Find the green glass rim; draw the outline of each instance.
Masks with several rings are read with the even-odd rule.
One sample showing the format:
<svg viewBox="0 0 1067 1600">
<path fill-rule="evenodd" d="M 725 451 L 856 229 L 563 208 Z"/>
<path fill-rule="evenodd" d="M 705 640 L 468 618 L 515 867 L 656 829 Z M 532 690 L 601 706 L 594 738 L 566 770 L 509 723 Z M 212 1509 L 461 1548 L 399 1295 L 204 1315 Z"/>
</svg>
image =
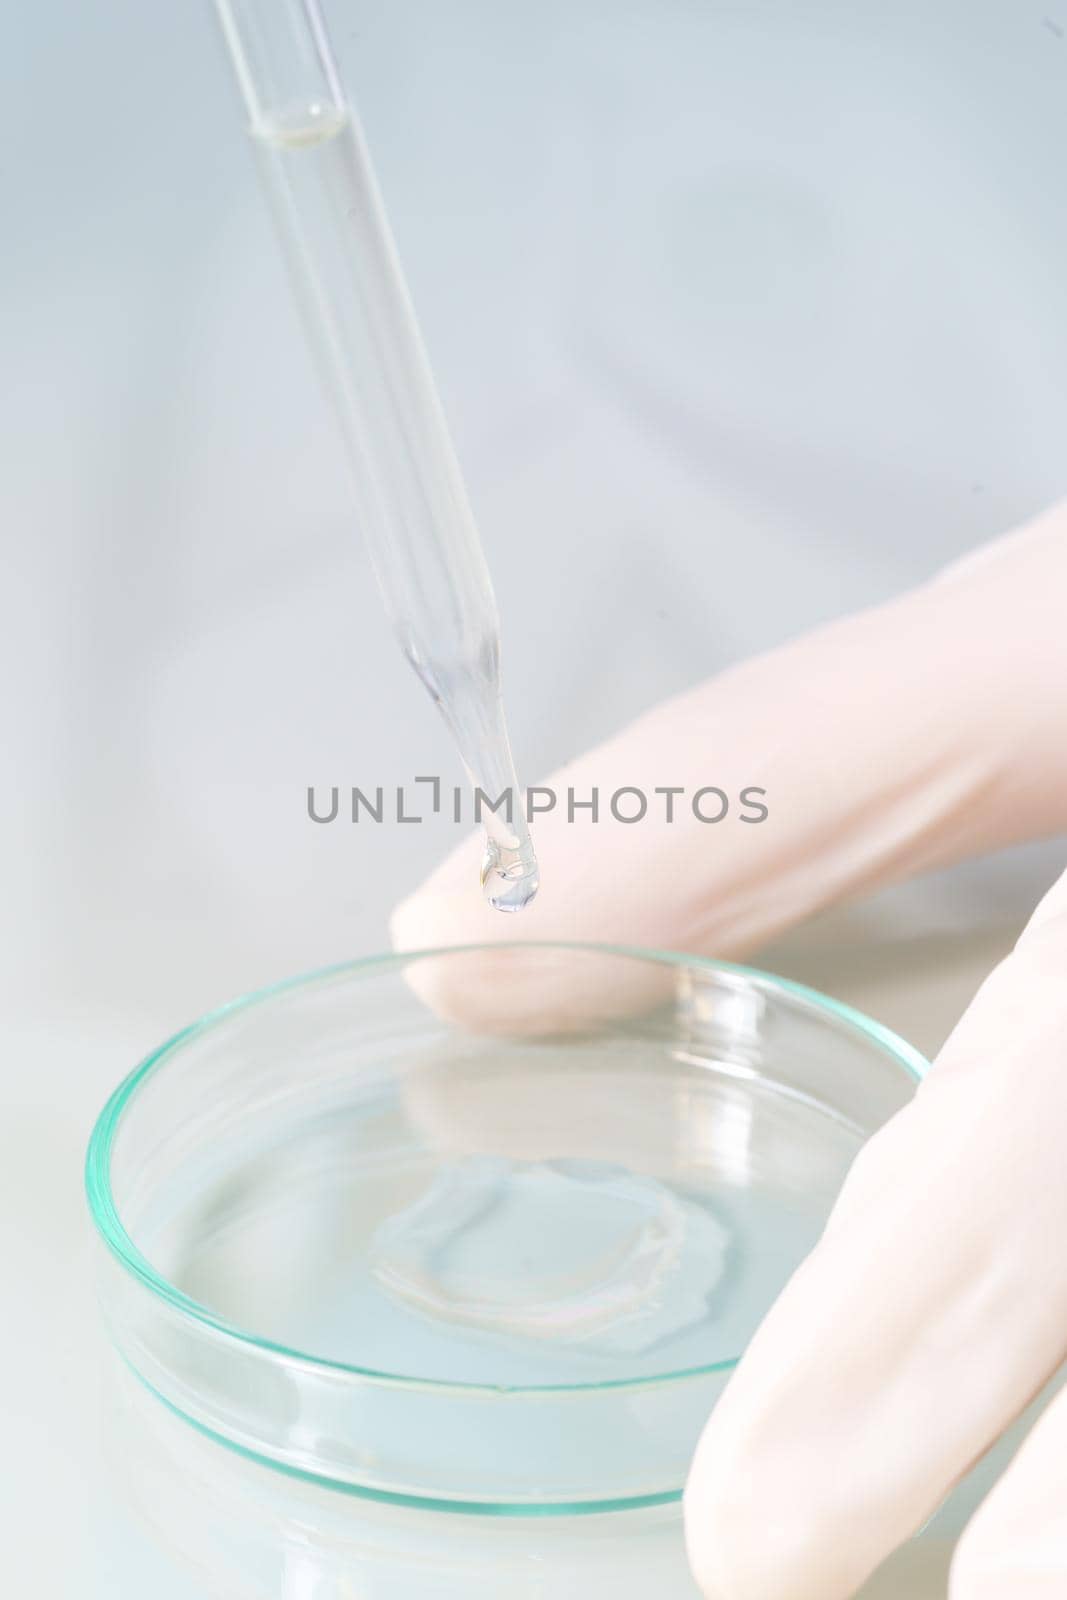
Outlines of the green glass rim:
<svg viewBox="0 0 1067 1600">
<path fill-rule="evenodd" d="M 90 1137 L 85 1164 L 85 1185 L 91 1220 L 106 1247 L 119 1264 L 169 1308 L 239 1345 L 317 1371 L 339 1374 L 384 1387 L 473 1395 L 527 1397 L 612 1390 L 640 1391 L 710 1376 L 733 1369 L 740 1357 L 658 1374 L 588 1383 L 533 1385 L 482 1384 L 445 1379 L 433 1379 L 374 1369 L 310 1354 L 255 1335 L 211 1311 L 161 1276 L 136 1246 L 119 1218 L 110 1183 L 111 1156 L 120 1120 L 141 1086 L 186 1045 L 242 1012 L 300 988 L 310 988 L 342 977 L 400 970 L 416 961 L 510 949 L 566 950 L 612 956 L 677 967 L 687 967 L 739 976 L 794 998 L 850 1028 L 886 1051 L 917 1085 L 929 1069 L 927 1058 L 893 1031 L 850 1006 L 804 984 L 750 966 L 677 952 L 649 950 L 623 945 L 569 941 L 523 941 L 514 945 L 473 944 L 379 955 L 336 964 L 282 980 L 225 1003 L 186 1026 L 145 1057 L 116 1088 L 99 1115 Z"/>
<path fill-rule="evenodd" d="M 276 1472 L 300 1484 L 384 1506 L 422 1512 L 511 1519 L 557 1519 L 576 1516 L 589 1517 L 657 1509 L 680 1503 L 684 1495 L 681 1488 L 599 1499 L 516 1501 L 450 1497 L 374 1487 L 321 1473 L 266 1454 L 225 1435 L 185 1411 L 152 1384 L 126 1357 L 121 1357 L 125 1369 L 157 1405 L 211 1443 L 229 1451 L 242 1460 Z"/>
</svg>

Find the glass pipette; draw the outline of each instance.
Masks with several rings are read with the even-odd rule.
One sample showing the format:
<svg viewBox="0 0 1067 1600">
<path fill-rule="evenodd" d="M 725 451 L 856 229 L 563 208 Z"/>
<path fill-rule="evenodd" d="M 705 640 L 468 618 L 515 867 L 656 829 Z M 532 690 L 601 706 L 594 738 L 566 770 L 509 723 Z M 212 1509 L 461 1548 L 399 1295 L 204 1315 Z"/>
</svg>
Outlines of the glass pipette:
<svg viewBox="0 0 1067 1600">
<path fill-rule="evenodd" d="M 444 715 L 482 807 L 487 837 L 481 879 L 488 902 L 501 911 L 521 910 L 537 892 L 539 878 L 507 735 L 500 690 L 498 614 L 487 565 L 361 129 L 341 86 L 318 0 L 215 0 L 311 341 L 338 411 L 353 469 L 357 515 L 394 630 L 406 656 Z"/>
</svg>

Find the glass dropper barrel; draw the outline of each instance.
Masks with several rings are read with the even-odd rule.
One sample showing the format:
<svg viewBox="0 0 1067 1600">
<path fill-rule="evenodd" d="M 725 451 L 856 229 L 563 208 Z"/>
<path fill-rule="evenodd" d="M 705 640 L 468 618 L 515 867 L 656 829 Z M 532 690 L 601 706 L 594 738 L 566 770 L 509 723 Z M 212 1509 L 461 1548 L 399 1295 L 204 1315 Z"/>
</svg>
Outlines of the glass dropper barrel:
<svg viewBox="0 0 1067 1600">
<path fill-rule="evenodd" d="M 317 0 L 215 0 L 310 337 L 338 412 L 352 465 L 358 518 L 400 647 L 442 711 L 475 789 L 500 807 L 482 807 L 488 833 L 482 879 L 489 903 L 504 911 L 520 910 L 537 893 L 538 872 L 510 750 L 500 691 L 498 614 L 485 558 L 362 132 L 340 83 Z"/>
</svg>

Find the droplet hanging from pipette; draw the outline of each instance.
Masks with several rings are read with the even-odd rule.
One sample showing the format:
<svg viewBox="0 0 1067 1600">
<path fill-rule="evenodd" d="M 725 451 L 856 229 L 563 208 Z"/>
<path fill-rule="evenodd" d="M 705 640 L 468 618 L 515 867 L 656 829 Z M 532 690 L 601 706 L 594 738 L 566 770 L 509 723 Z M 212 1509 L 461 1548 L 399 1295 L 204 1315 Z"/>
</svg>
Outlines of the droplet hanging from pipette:
<svg viewBox="0 0 1067 1600">
<path fill-rule="evenodd" d="M 523 910 L 536 897 L 540 884 L 539 868 L 527 821 L 524 796 L 519 787 L 506 726 L 499 683 L 498 641 L 494 637 L 490 648 L 474 652 L 461 669 L 427 660 L 405 643 L 406 656 L 439 709 L 459 749 L 474 796 L 476 821 L 485 821 L 485 844 L 480 876 L 484 898 L 493 909 L 509 914 Z"/>
<path fill-rule="evenodd" d="M 483 893 L 490 906 L 499 911 L 509 913 L 522 910 L 534 899 L 539 887 L 539 868 L 529 836 L 514 845 L 500 844 L 487 832 L 481 875 Z"/>
</svg>

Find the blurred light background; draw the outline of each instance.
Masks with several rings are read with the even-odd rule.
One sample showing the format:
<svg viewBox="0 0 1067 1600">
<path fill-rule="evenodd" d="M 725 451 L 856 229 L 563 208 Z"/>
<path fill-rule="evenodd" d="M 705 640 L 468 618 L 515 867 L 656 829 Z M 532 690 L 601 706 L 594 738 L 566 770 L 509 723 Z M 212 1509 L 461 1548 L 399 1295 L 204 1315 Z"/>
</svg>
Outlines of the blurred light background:
<svg viewBox="0 0 1067 1600">
<path fill-rule="evenodd" d="M 889 595 L 1067 491 L 1067 204 L 1067 0 L 540 0 L 326 0 L 336 44 L 369 139 L 478 516 L 502 609 L 506 690 L 519 770 L 528 783 L 669 693 L 822 620 Z M 390 637 L 351 511 L 343 452 L 306 350 L 209 7 L 55 1 L 11 10 L 3 62 L 0 526 L 6 543 L 0 615 L 5 661 L 4 972 L 10 1038 L 3 1124 L 12 1192 L 4 1242 L 34 1284 L 48 1333 L 18 1347 L 20 1361 L 49 1360 L 15 1404 L 23 1459 L 75 1497 L 88 1469 L 69 1454 L 70 1416 L 85 1405 L 66 1274 L 80 1254 L 79 1155 L 93 1110 L 140 1052 L 208 1006 L 286 973 L 382 948 L 389 909 L 458 837 L 447 820 L 414 828 L 310 824 L 307 785 L 391 785 L 431 771 L 463 781 L 447 736 Z M 1027 851 L 907 889 L 849 915 L 868 940 L 907 943 L 925 971 L 932 936 L 988 928 L 990 953 L 1054 873 L 1057 851 Z M 775 959 L 832 983 L 804 949 L 841 944 L 833 921 Z M 865 1000 L 851 935 L 837 987 Z M 59 1383 L 66 1422 L 42 1425 L 43 1391 Z"/>
</svg>

